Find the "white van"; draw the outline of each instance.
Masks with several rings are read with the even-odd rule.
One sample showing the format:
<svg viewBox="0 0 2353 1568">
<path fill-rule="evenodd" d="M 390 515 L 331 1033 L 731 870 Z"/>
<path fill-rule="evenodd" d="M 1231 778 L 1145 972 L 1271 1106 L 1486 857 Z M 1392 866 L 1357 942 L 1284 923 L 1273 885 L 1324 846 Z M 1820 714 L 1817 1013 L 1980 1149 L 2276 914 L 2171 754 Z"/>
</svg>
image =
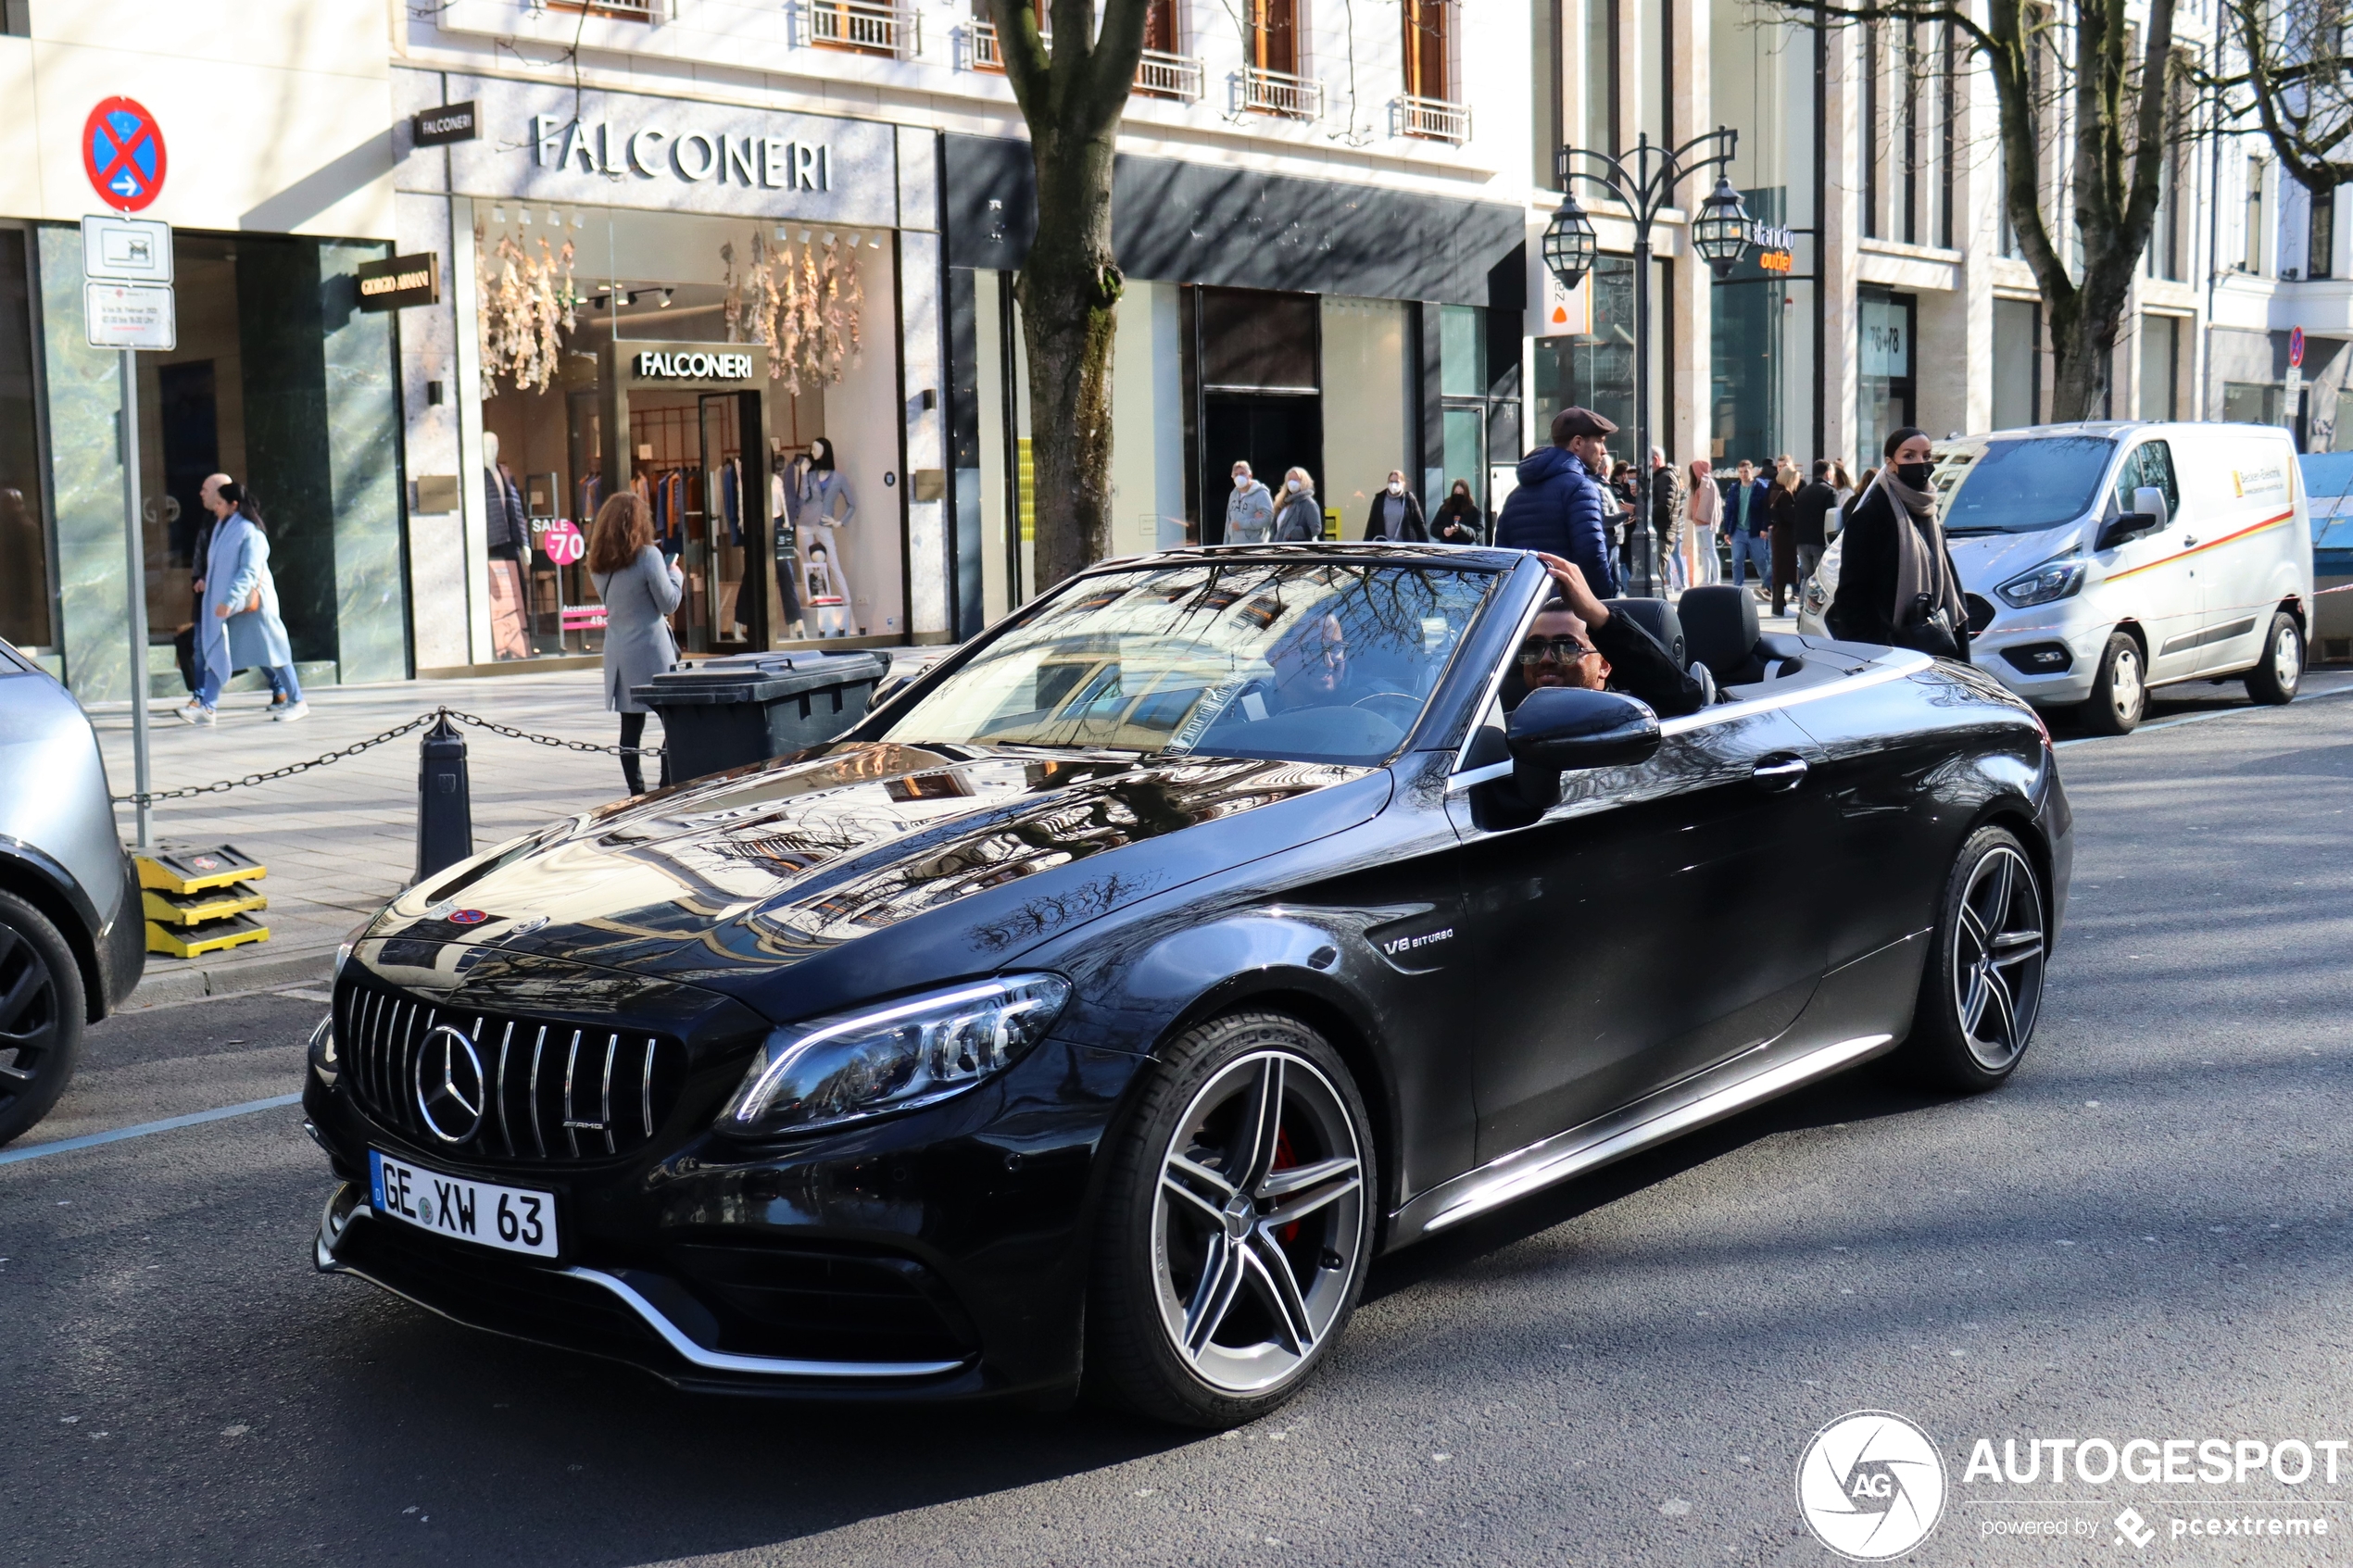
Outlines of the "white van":
<svg viewBox="0 0 2353 1568">
<path fill-rule="evenodd" d="M 1939 444 L 1937 486 L 1951 554 L 1968 596 L 1974 663 L 2039 707 L 2082 705 L 2089 724 L 2107 733 L 2126 734 L 2140 721 L 2148 687 L 2187 681 L 2242 677 L 2254 701 L 2284 704 L 2295 696 L 2304 669 L 2313 591 L 2313 560 L 2307 499 L 2289 432 L 2267 425 L 2102 421 L 2032 427 Z M 1822 612 L 1836 591 L 1835 545 L 1800 596 L 1801 630 L 1822 633 Z"/>
</svg>

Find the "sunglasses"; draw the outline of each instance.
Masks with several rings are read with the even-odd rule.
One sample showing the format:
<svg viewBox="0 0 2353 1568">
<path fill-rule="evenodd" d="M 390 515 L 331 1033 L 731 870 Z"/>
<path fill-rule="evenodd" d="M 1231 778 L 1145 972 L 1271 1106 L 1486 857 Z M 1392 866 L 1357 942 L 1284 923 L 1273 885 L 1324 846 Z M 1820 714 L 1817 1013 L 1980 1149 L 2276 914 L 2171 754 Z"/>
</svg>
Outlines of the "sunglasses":
<svg viewBox="0 0 2353 1568">
<path fill-rule="evenodd" d="M 1574 662 L 1597 652 L 1592 646 L 1573 637 L 1561 636 L 1548 639 L 1531 638 L 1522 644 L 1518 653 L 1519 662 L 1532 666 L 1549 660 L 1563 663 Z"/>
</svg>

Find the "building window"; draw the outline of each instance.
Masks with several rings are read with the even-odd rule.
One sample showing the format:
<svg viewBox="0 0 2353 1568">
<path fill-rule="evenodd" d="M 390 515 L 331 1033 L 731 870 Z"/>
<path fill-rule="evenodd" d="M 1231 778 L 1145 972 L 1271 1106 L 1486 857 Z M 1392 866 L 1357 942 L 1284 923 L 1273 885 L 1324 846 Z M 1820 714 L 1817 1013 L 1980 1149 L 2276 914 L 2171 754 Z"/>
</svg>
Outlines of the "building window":
<svg viewBox="0 0 2353 1568">
<path fill-rule="evenodd" d="M 1916 424 L 1914 358 L 1915 295 L 1859 290 L 1857 302 L 1861 329 L 1858 426 L 1861 450 L 1869 455 L 1879 452 L 1886 436 L 1896 429 Z"/>
<path fill-rule="evenodd" d="M 1865 24 L 1863 40 L 1862 107 L 1864 129 L 1862 213 L 1864 236 L 1870 238 L 1883 237 L 1881 207 L 1883 196 L 1881 169 L 1887 140 L 1881 76 L 1884 69 L 1884 24 L 1875 21 Z"/>
<path fill-rule="evenodd" d="M 1533 182 L 1549 190 L 1558 182 L 1554 170 L 1557 153 L 1567 138 L 1563 75 L 1563 0 L 1546 0 L 1534 7 L 1531 38 L 1532 72 L 1531 92 L 1534 141 L 1532 152 Z"/>
<path fill-rule="evenodd" d="M 2179 418 L 2178 370 L 2183 322 L 2179 317 L 2143 315 L 2140 327 L 2141 346 L 2139 417 L 2145 420 L 2172 420 Z"/>
<path fill-rule="evenodd" d="M 1248 23 L 1250 63 L 1256 70 L 1295 75 L 1301 70 L 1297 24 L 1298 0 L 1246 0 Z"/>
<path fill-rule="evenodd" d="M 30 37 L 31 33 L 30 16 L 31 0 L 0 0 L 0 35 Z"/>
<path fill-rule="evenodd" d="M 1997 298 L 1993 303 L 1993 340 L 1992 422 L 1995 430 L 2018 429 L 2040 422 L 2041 333 L 2040 306 L 2038 301 Z"/>
<path fill-rule="evenodd" d="M 1453 0 L 1402 0 L 1404 92 L 1410 95 L 1430 99 L 1448 99 L 1453 96 L 1450 79 Z"/>
<path fill-rule="evenodd" d="M 2259 274 L 2262 269 L 2262 245 L 2264 218 L 2263 200 L 2266 168 L 2265 159 L 2251 157 L 2246 160 L 2246 190 L 2244 219 L 2244 247 L 2238 269 L 2245 272 Z"/>
<path fill-rule="evenodd" d="M 2311 193 L 2306 276 L 2309 279 L 2325 279 L 2333 276 L 2334 224 L 2335 207 L 2335 191 L 2332 188 Z"/>
<path fill-rule="evenodd" d="M 1957 85 L 1961 69 L 1957 31 L 1949 21 L 1939 25 L 1941 69 L 1936 86 L 1939 106 L 1938 205 L 1935 244 L 1946 249 L 1957 247 L 1955 220 L 1958 138 Z"/>
<path fill-rule="evenodd" d="M 1585 146 L 1615 155 L 1618 150 L 1621 104 L 1619 61 L 1619 0 L 1585 0 L 1584 67 Z"/>
</svg>

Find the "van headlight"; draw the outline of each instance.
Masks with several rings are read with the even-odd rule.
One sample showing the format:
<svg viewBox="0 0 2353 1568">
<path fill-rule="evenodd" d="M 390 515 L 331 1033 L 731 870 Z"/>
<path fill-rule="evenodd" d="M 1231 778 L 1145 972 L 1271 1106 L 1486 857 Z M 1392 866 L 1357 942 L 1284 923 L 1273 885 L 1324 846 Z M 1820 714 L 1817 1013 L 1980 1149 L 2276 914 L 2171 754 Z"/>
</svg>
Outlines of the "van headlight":
<svg viewBox="0 0 2353 1568">
<path fill-rule="evenodd" d="M 2085 577 L 2086 562 L 2079 558 L 2068 558 L 2051 561 L 2001 585 L 1995 592 L 2013 608 L 2026 608 L 2051 602 L 2072 596 L 2080 590 Z"/>
<path fill-rule="evenodd" d="M 743 1136 L 798 1135 L 937 1102 L 962 1092 L 1017 1061 L 1043 1037 L 1068 1000 L 1070 983 L 1053 974 L 1034 973 L 981 981 L 776 1029 L 770 1034 L 718 1122 L 719 1131 Z"/>
</svg>

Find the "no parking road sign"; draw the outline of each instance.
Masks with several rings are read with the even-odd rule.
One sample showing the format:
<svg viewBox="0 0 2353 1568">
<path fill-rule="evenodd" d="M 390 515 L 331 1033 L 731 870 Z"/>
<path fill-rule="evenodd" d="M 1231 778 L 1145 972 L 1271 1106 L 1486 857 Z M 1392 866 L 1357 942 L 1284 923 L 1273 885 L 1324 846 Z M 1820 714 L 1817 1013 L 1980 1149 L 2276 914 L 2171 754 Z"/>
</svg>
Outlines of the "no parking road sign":
<svg viewBox="0 0 2353 1568">
<path fill-rule="evenodd" d="M 122 212 L 141 211 L 157 198 L 166 177 L 168 163 L 164 137 L 153 114 L 131 97 L 117 96 L 103 100 L 93 109 L 85 122 L 82 147 L 86 174 L 94 188 L 109 206 Z"/>
</svg>

